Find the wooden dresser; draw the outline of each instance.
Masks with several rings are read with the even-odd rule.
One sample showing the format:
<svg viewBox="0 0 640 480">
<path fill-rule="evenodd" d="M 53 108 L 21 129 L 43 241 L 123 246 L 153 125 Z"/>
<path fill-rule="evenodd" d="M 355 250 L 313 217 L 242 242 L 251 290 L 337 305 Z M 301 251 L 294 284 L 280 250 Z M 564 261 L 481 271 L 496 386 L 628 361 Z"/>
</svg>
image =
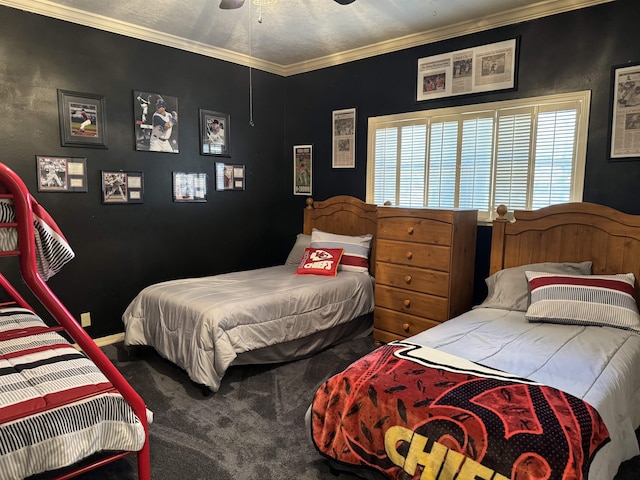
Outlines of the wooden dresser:
<svg viewBox="0 0 640 480">
<path fill-rule="evenodd" d="M 411 336 L 469 310 L 472 306 L 477 228 L 477 210 L 386 207 L 378 207 L 378 216 L 376 245 L 374 333 L 374 340 L 380 344 Z"/>
</svg>

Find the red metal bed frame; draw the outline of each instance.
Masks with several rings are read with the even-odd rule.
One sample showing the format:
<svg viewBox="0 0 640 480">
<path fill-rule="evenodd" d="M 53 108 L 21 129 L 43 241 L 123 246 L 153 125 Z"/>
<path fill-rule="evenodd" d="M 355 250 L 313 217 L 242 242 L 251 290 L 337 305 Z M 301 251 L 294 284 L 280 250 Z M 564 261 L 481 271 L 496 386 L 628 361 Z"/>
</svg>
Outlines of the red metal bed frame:
<svg viewBox="0 0 640 480">
<path fill-rule="evenodd" d="M 50 331 L 65 331 L 71 338 L 99 368 L 111 383 L 131 406 L 145 430 L 145 444 L 139 452 L 117 452 L 106 454 L 93 462 L 81 465 L 68 472 L 56 476 L 54 480 L 69 479 L 100 467 L 131 454 L 137 453 L 138 477 L 141 480 L 151 479 L 150 468 L 149 439 L 146 405 L 140 396 L 131 386 L 51 290 L 38 272 L 36 264 L 36 254 L 34 224 L 31 196 L 22 179 L 10 168 L 0 162 L 0 185 L 4 185 L 9 193 L 0 193 L 0 198 L 12 199 L 15 211 L 15 223 L 1 223 L 0 228 L 16 228 L 18 235 L 18 250 L 0 252 L 1 257 L 18 256 L 21 273 L 26 285 L 57 322 L 58 326 L 50 327 Z M 2 307 L 16 305 L 33 311 L 33 309 L 1 272 L 0 285 L 14 301 L 0 303 Z"/>
</svg>

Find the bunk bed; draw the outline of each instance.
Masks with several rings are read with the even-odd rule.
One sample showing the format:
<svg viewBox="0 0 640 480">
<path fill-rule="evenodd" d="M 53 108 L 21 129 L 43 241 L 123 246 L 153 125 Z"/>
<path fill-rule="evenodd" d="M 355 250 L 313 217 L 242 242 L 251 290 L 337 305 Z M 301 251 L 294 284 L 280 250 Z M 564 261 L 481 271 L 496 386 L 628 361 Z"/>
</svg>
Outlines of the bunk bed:
<svg viewBox="0 0 640 480">
<path fill-rule="evenodd" d="M 74 255 L 64 236 L 48 213 L 36 202 L 19 176 L 6 165 L 0 163 L 0 243 L 3 268 L 19 270 L 24 283 L 52 318 L 46 324 L 4 273 L 0 273 L 0 285 L 4 290 L 0 307 L 0 479 L 20 479 L 47 472 L 47 478 L 64 479 L 72 478 L 133 454 L 137 455 L 137 471 L 139 480 L 150 480 L 150 461 L 148 439 L 148 423 L 151 416 L 143 401 L 51 290 L 46 281 L 60 270 Z"/>
<path fill-rule="evenodd" d="M 449 478 L 528 478 L 612 480 L 622 462 L 640 454 L 635 432 L 640 426 L 640 318 L 637 304 L 640 269 L 640 216 L 625 214 L 608 207 L 586 203 L 571 203 L 530 211 L 514 211 L 514 221 L 506 221 L 504 206 L 493 225 L 487 299 L 470 311 L 405 340 L 381 346 L 320 386 L 305 417 L 312 445 L 339 470 L 349 470 L 364 478 L 409 478 L 429 480 Z"/>
<path fill-rule="evenodd" d="M 192 381 L 216 392 L 225 373 L 230 365 L 277 363 L 308 356 L 341 341 L 367 335 L 372 331 L 373 279 L 377 207 L 350 196 L 337 196 L 324 201 L 307 200 L 303 228 L 283 265 L 198 278 L 179 279 L 147 286 L 133 299 L 123 314 L 126 347 L 151 346 L 161 355 L 185 370 Z M 315 246 L 326 248 L 340 246 L 344 253 L 340 260 L 340 269 L 335 276 L 297 274 L 304 250 Z"/>
</svg>

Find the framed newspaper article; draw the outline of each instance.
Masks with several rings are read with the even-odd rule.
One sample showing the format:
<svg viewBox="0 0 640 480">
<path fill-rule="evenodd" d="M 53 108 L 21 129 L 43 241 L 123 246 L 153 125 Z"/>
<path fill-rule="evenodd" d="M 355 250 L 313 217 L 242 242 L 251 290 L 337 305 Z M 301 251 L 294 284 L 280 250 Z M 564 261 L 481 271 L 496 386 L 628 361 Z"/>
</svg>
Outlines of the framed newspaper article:
<svg viewBox="0 0 640 480">
<path fill-rule="evenodd" d="M 355 144 L 356 122 L 356 108 L 337 110 L 332 112 L 332 168 L 355 168 Z"/>
<path fill-rule="evenodd" d="M 297 145 L 293 147 L 294 167 L 294 195 L 312 195 L 312 145 Z"/>
<path fill-rule="evenodd" d="M 640 63 L 613 67 L 612 98 L 612 114 L 610 142 L 610 159 L 615 160 L 640 160 Z"/>
<path fill-rule="evenodd" d="M 517 38 L 504 41 L 418 59 L 417 92 L 417 101 L 429 100 L 451 96 L 516 88 L 516 80 Z"/>
</svg>

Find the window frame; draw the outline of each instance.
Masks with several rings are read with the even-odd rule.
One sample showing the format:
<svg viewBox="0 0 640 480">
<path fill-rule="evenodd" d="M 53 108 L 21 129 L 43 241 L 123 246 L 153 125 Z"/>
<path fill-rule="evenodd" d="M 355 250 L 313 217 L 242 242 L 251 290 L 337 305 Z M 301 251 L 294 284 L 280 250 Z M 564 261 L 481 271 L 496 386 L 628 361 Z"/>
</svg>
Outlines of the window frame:
<svg viewBox="0 0 640 480">
<path fill-rule="evenodd" d="M 570 202 L 581 202 L 583 198 L 591 95 L 591 90 L 582 91 L 467 105 L 372 117 L 368 118 L 366 201 L 374 204 L 374 198 L 376 133 L 383 128 L 399 128 L 409 125 L 426 124 L 427 136 L 425 171 L 428 171 L 429 147 L 433 119 L 457 118 L 462 119 L 466 117 L 476 118 L 490 116 L 494 119 L 489 213 L 478 211 L 479 222 L 490 221 L 495 217 L 495 210 L 498 205 L 491 205 L 495 200 L 496 153 L 499 117 L 509 111 L 516 112 L 523 109 L 533 109 L 535 116 L 532 120 L 532 134 L 530 138 L 530 152 L 534 153 L 536 146 L 536 131 L 539 113 L 552 110 L 554 105 L 574 103 L 577 111 L 573 163 L 570 191 Z M 533 175 L 527 192 L 527 210 L 531 206 Z M 457 168 L 460 169 L 460 151 L 461 145 L 459 140 Z M 400 162 L 401 154 L 399 143 L 396 162 Z M 529 158 L 529 171 L 533 169 L 532 154 Z M 425 185 L 424 204 L 428 199 L 427 185 Z M 396 198 L 384 200 L 395 204 Z M 396 197 L 399 198 L 399 187 L 396 187 Z M 456 193 L 461 186 L 457 182 Z M 460 196 L 456 194 L 457 203 Z M 512 210 L 508 204 L 507 209 Z"/>
</svg>

